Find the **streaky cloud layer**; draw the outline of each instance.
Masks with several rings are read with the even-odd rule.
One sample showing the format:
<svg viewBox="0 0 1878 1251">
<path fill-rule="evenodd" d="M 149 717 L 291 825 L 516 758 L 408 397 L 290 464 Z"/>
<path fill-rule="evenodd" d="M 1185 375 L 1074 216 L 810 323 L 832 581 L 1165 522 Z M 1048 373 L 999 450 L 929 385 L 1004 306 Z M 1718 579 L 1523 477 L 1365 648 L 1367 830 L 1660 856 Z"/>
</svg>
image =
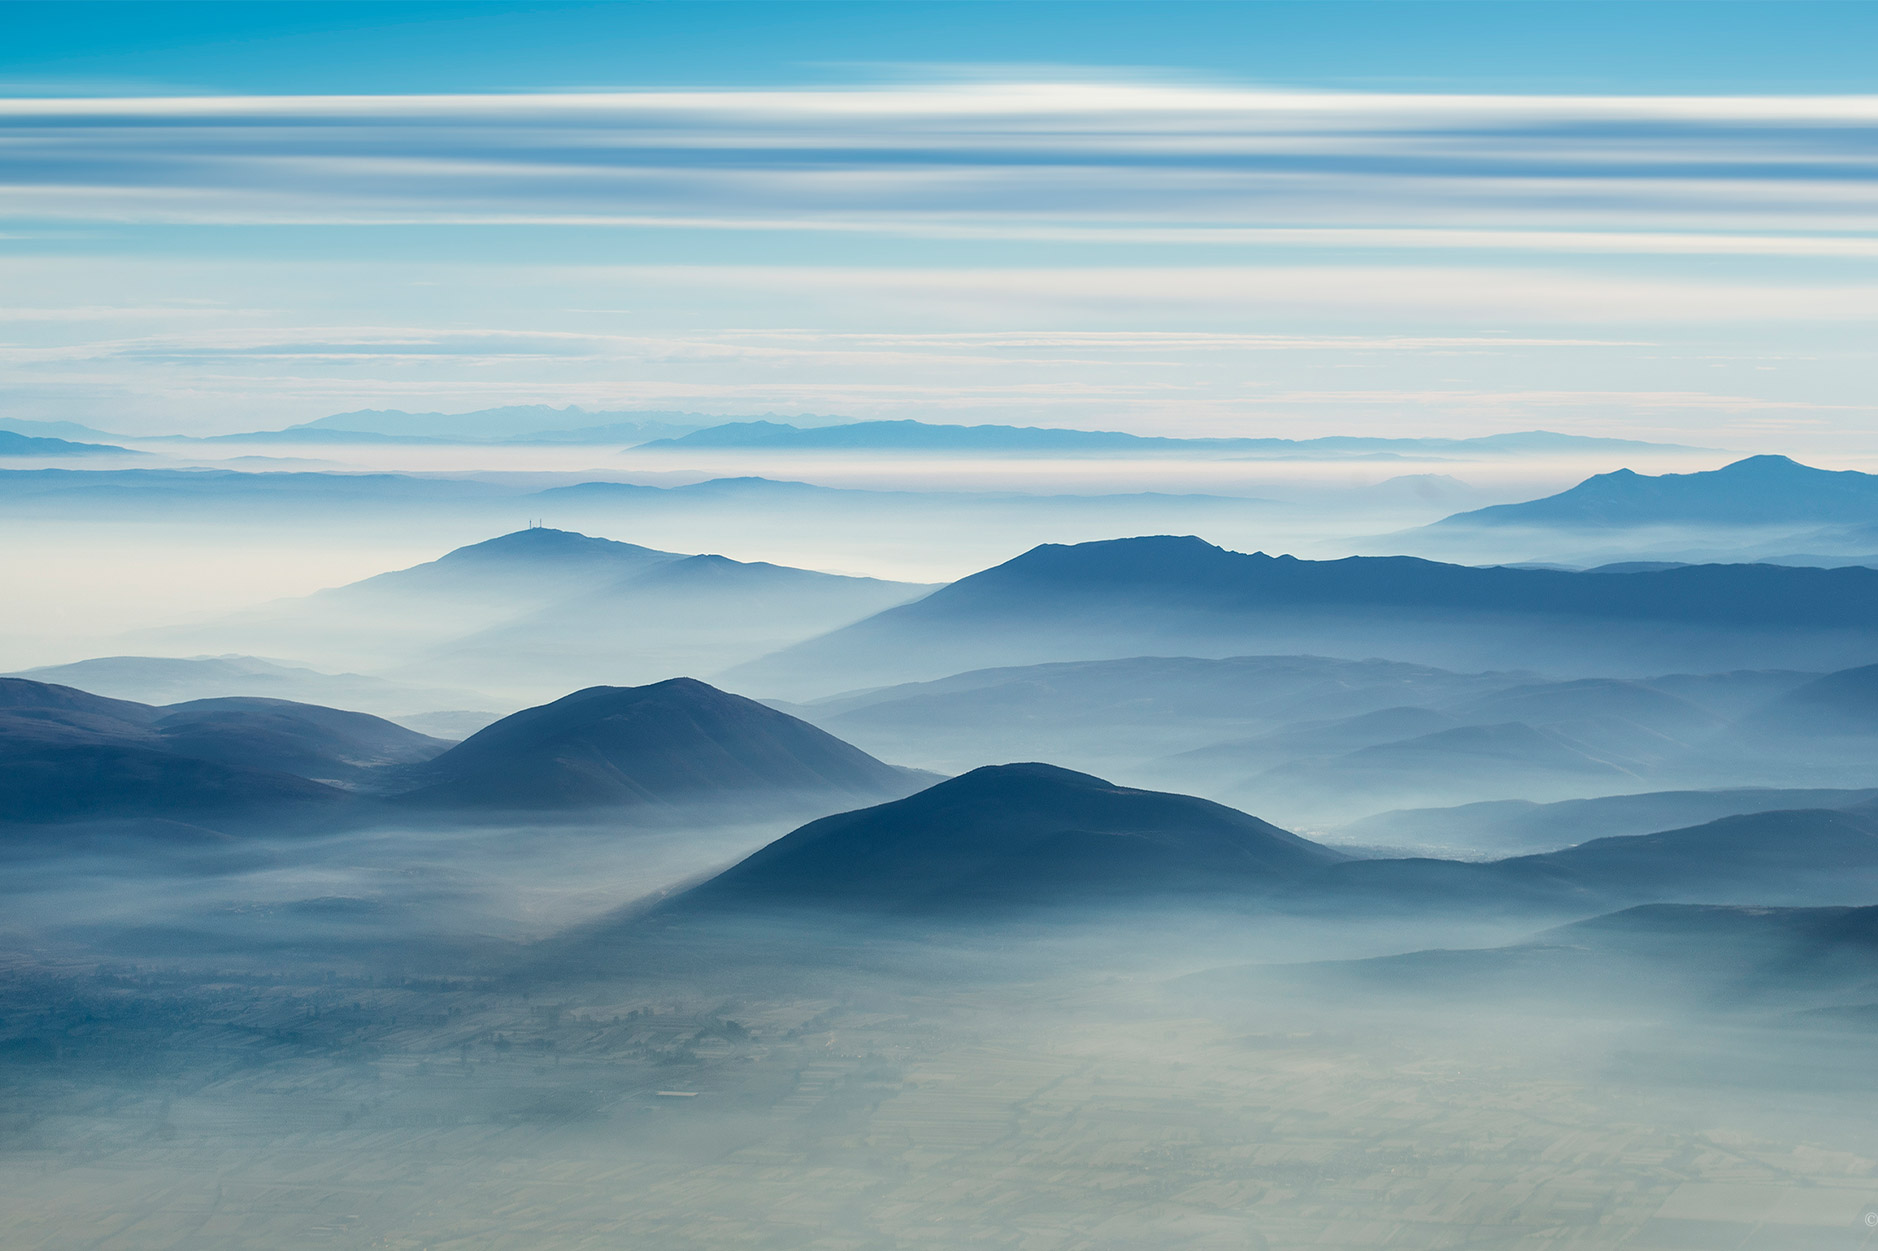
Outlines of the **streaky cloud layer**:
<svg viewBox="0 0 1878 1251">
<path fill-rule="evenodd" d="M 863 89 L 490 95 L 173 97 L 0 100 L 0 122 L 13 150 L 0 164 L 7 217 L 160 222 L 594 224 L 770 229 L 1021 230 L 1045 221 L 1096 232 L 1095 241 L 1128 242 L 1128 226 L 1176 227 L 1206 241 L 1215 228 L 1281 246 L 1516 246 L 1539 251 L 1764 251 L 1777 255 L 1870 255 L 1878 150 L 1878 96 L 1726 97 L 1415 95 L 1060 80 Z"/>
</svg>

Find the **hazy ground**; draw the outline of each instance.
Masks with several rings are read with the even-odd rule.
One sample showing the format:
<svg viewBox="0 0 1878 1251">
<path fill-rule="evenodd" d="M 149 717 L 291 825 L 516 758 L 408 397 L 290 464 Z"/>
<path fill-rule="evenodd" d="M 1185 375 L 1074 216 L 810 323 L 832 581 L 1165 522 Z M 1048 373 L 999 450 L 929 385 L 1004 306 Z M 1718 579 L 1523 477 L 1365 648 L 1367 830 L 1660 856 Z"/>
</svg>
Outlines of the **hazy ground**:
<svg viewBox="0 0 1878 1251">
<path fill-rule="evenodd" d="M 167 859 L 36 857 L 7 866 L 9 951 L 0 981 L 0 1190 L 8 1195 L 8 1247 L 1096 1247 L 1856 1247 L 1877 1245 L 1861 1220 L 1878 1195 L 1878 1090 L 1863 1029 L 1805 1027 L 1777 1013 L 1705 1015 L 1641 985 L 1631 995 L 1505 1008 L 1478 999 L 1372 1000 L 1337 979 L 1190 979 L 1210 967 L 1510 941 L 1523 927 L 1121 916 L 1096 929 L 1031 925 L 909 940 L 895 930 L 720 934 L 703 946 L 627 944 L 581 960 L 578 922 L 734 857 L 777 833 L 773 824 L 648 829 L 609 825 L 382 831 Z"/>
<path fill-rule="evenodd" d="M 160 967 L 9 969 L 3 986 L 10 1075 L 0 1099 L 0 1173 L 8 1197 L 9 1246 L 30 1247 L 1064 1247 L 1858 1247 L 1875 1245 L 1862 1217 L 1878 1196 L 1878 1106 L 1866 1036 L 1746 1024 L 1717 1028 L 1640 1012 L 1572 1012 L 1537 1020 L 1464 1008 L 1407 1013 L 1311 999 L 1194 997 L 1151 976 L 1033 975 L 965 950 L 951 978 L 821 970 L 757 986 L 725 969 L 726 989 L 619 974 L 602 985 L 495 985 L 360 964 L 282 969 L 248 957 L 212 974 L 167 975 Z"/>
</svg>

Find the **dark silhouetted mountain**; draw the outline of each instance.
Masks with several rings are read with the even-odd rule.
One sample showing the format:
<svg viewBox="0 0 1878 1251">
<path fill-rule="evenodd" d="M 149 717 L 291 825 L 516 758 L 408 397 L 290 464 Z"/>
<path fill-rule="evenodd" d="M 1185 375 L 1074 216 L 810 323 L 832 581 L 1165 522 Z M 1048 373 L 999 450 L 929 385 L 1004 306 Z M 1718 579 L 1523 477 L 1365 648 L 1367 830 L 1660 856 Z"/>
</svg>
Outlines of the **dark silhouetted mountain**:
<svg viewBox="0 0 1878 1251">
<path fill-rule="evenodd" d="M 1039 763 L 983 767 L 895 802 L 813 821 L 663 906 L 665 914 L 742 913 L 754 909 L 939 912 L 984 907 L 1019 907 L 1208 896 L 1244 900 L 1340 860 L 1339 854 L 1245 814 L 1195 797 L 1123 788 L 1091 776 Z"/>
<path fill-rule="evenodd" d="M 343 780 L 389 766 L 417 764 L 432 759 L 452 745 L 448 741 L 432 738 L 371 715 L 276 699 L 229 697 L 188 702 L 165 707 L 152 727 L 163 747 L 178 754 L 240 768 L 270 770 L 323 780 Z"/>
<path fill-rule="evenodd" d="M 37 716 L 50 720 L 74 716 L 91 717 L 110 724 L 135 727 L 149 724 L 160 715 L 158 710 L 136 702 L 104 697 L 77 688 L 16 677 L 0 677 L 0 714 L 19 716 Z"/>
<path fill-rule="evenodd" d="M 121 817 L 194 818 L 205 816 L 249 816 L 270 812 L 283 816 L 308 807 L 332 807 L 347 798 L 340 790 L 276 769 L 235 766 L 191 755 L 166 740 L 161 725 L 167 710 L 98 697 L 70 688 L 18 679 L 0 679 L 0 823 L 37 823 Z"/>
<path fill-rule="evenodd" d="M 1661 446 L 1537 431 L 1466 439 L 1332 437 L 1304 440 L 1269 438 L 1167 438 L 1108 431 L 992 425 L 962 426 L 895 420 L 846 423 L 805 429 L 772 421 L 731 422 L 644 444 L 645 448 L 665 450 L 723 449 L 905 451 L 957 451 L 1047 454 L 1237 453 L 1244 455 L 1340 456 L 1394 454 L 1506 454 L 1631 449 Z"/>
<path fill-rule="evenodd" d="M 1744 459 L 1717 470 L 1684 474 L 1644 475 L 1625 469 L 1592 477 L 1563 493 L 1523 503 L 1499 505 L 1456 515 L 1436 524 L 1442 527 L 1477 526 L 1618 527 L 1661 526 L 1787 526 L 1811 524 L 1878 522 L 1878 476 L 1854 471 L 1827 471 L 1804 466 L 1784 456 L 1762 455 Z"/>
<path fill-rule="evenodd" d="M 110 454 L 123 456 L 140 455 L 122 447 L 111 445 L 74 442 L 58 438 L 29 436 L 0 428 L 0 457 L 62 457 Z"/>
<path fill-rule="evenodd" d="M 167 705 L 187 700 L 237 696 L 277 698 L 396 715 L 448 708 L 463 701 L 463 693 L 440 688 L 413 686 L 359 674 L 331 674 L 296 666 L 283 665 L 250 656 L 228 655 L 191 657 L 111 656 L 21 671 L 17 676 L 41 682 L 65 684 L 124 700 Z"/>
<path fill-rule="evenodd" d="M 231 817 L 251 819 L 266 816 L 284 819 L 309 807 L 332 809 L 349 798 L 342 790 L 290 774 L 235 768 L 159 750 L 109 743 L 24 745 L 0 738 L 0 809 L 6 823 L 48 823 L 118 817 L 201 818 Z"/>
<path fill-rule="evenodd" d="M 1382 657 L 1448 666 L 1541 667 L 1577 674 L 1805 664 L 1878 655 L 1878 571 L 1855 567 L 1829 570 L 1758 565 L 1693 566 L 1623 574 L 1452 565 L 1406 557 L 1358 557 L 1324 562 L 1230 552 L 1191 537 L 1160 536 L 1063 546 L 1045 545 L 926 596 L 738 671 L 740 681 L 786 695 L 846 671 L 852 685 L 903 680 L 992 665 L 1150 654 L 1228 655 L 1259 651 Z"/>
<path fill-rule="evenodd" d="M 405 803 L 427 806 L 505 810 L 572 810 L 607 806 L 760 803 L 807 796 L 870 798 L 901 794 L 919 783 L 915 778 L 794 717 L 691 679 L 675 679 L 635 688 L 594 687 L 502 719 L 415 771 Z"/>
<path fill-rule="evenodd" d="M 1555 850 L 1600 838 L 1643 834 L 1705 823 L 1727 816 L 1784 810 L 1846 808 L 1878 799 L 1878 789 L 1734 788 L 1730 789 L 1665 791 L 1569 800 L 1543 804 L 1525 800 L 1486 801 L 1453 807 L 1394 810 L 1367 817 L 1339 829 L 1339 839 L 1365 845 L 1421 847 L 1456 852 L 1501 854 Z"/>
<path fill-rule="evenodd" d="M 1823 887 L 1834 894 L 1858 894 L 1878 871 L 1878 822 L 1872 814 L 1855 809 L 1779 811 L 1726 817 L 1695 827 L 1641 836 L 1598 839 L 1539 856 L 1498 862 L 1505 872 L 1556 875 L 1607 895 L 1668 900 L 1706 897 L 1712 902 L 1773 901 Z"/>
</svg>

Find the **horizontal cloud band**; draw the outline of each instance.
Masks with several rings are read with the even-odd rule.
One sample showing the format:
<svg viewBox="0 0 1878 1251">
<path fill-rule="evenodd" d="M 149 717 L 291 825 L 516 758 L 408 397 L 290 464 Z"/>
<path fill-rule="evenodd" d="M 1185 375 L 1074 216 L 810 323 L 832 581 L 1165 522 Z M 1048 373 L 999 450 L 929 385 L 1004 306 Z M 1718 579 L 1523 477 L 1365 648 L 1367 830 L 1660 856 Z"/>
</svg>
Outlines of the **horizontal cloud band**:
<svg viewBox="0 0 1878 1251">
<path fill-rule="evenodd" d="M 1338 231 L 1394 231 L 1389 246 L 1869 255 L 1878 211 L 1878 97 L 1512 97 L 1231 90 L 1196 86 L 1059 82 L 833 91 L 418 96 L 0 99 L 0 216 L 19 221 L 554 224 L 878 231 L 1027 237 L 1057 231 L 1093 242 L 1254 242 L 1364 244 Z"/>
</svg>

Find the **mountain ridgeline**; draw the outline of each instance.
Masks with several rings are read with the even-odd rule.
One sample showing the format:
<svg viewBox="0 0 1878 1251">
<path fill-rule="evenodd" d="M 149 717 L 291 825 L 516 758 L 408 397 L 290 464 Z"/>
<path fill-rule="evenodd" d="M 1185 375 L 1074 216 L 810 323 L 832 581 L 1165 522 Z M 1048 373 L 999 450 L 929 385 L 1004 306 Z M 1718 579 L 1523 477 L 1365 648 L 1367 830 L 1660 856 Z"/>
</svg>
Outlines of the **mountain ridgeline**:
<svg viewBox="0 0 1878 1251">
<path fill-rule="evenodd" d="M 1668 445 L 1530 431 L 1463 439 L 1333 436 L 1301 440 L 1251 437 L 1163 437 L 1067 428 L 994 425 L 961 426 L 904 419 L 839 423 L 806 428 L 766 419 L 723 423 L 643 444 L 641 450 L 690 452 L 711 450 L 972 453 L 1055 455 L 1185 454 L 1332 458 L 1406 454 L 1495 455 L 1609 451 L 1674 450 Z"/>
<path fill-rule="evenodd" d="M 506 717 L 455 746 L 366 714 L 264 698 L 220 698 L 155 707 L 22 679 L 0 679 L 0 824 L 49 824 L 104 819 L 198 819 L 260 831 L 291 816 L 292 827 L 365 823 L 411 812 L 581 814 L 700 805 L 829 809 L 904 795 L 933 776 L 889 766 L 825 732 L 774 709 L 685 678 L 638 688 L 597 687 Z"/>
<path fill-rule="evenodd" d="M 1827 569 L 1759 564 L 1702 565 L 1609 572 L 1455 565 L 1409 557 L 1358 557 L 1321 561 L 1227 551 L 1195 537 L 1154 536 L 1070 545 L 1044 545 L 923 597 L 734 671 L 740 681 L 781 693 L 826 691 L 843 675 L 849 688 L 931 678 L 989 666 L 1146 655 L 1214 656 L 1297 653 L 1404 661 L 1458 668 L 1544 668 L 1569 676 L 1780 667 L 1817 670 L 1869 662 L 1878 652 L 1878 570 L 1856 567 Z"/>
<path fill-rule="evenodd" d="M 414 786 L 399 801 L 413 806 L 502 811 L 574 809 L 681 803 L 727 803 L 807 795 L 864 800 L 907 793 L 921 783 L 921 775 L 888 765 L 797 718 L 691 679 L 674 679 L 639 688 L 593 687 L 502 719 L 435 758 L 411 775 Z"/>
<path fill-rule="evenodd" d="M 1741 527 L 1878 523 L 1878 475 L 1849 470 L 1831 471 L 1806 466 L 1782 455 L 1762 455 L 1742 459 L 1717 470 L 1678 474 L 1645 475 L 1626 468 L 1596 475 L 1565 491 L 1545 498 L 1460 513 L 1436 524 L 1444 528 L 1476 526 L 1532 526 L 1602 528 L 1657 526 Z"/>
<path fill-rule="evenodd" d="M 914 598 L 928 587 L 699 554 L 687 554 L 534 526 L 453 550 L 434 560 L 201 626 L 179 627 L 161 637 L 168 647 L 294 656 L 326 668 L 367 672 L 408 685 L 464 688 L 468 707 L 532 703 L 599 682 L 627 686 L 679 675 L 712 674 Z"/>
<path fill-rule="evenodd" d="M 1188 796 L 1121 787 L 1095 777 L 1043 763 L 985 766 L 892 803 L 821 819 L 797 830 L 666 905 L 666 914 L 735 913 L 756 909 L 945 913 L 981 908 L 1029 908 L 1200 896 L 1249 898 L 1343 858 L 1338 853 L 1236 810 Z"/>
<path fill-rule="evenodd" d="M 218 699 L 161 707 L 99 697 L 72 688 L 20 679 L 0 679 L 0 824 L 54 823 L 103 819 L 295 820 L 336 812 L 348 803 L 348 787 L 376 769 L 427 760 L 447 744 L 368 715 L 268 699 Z"/>
</svg>

